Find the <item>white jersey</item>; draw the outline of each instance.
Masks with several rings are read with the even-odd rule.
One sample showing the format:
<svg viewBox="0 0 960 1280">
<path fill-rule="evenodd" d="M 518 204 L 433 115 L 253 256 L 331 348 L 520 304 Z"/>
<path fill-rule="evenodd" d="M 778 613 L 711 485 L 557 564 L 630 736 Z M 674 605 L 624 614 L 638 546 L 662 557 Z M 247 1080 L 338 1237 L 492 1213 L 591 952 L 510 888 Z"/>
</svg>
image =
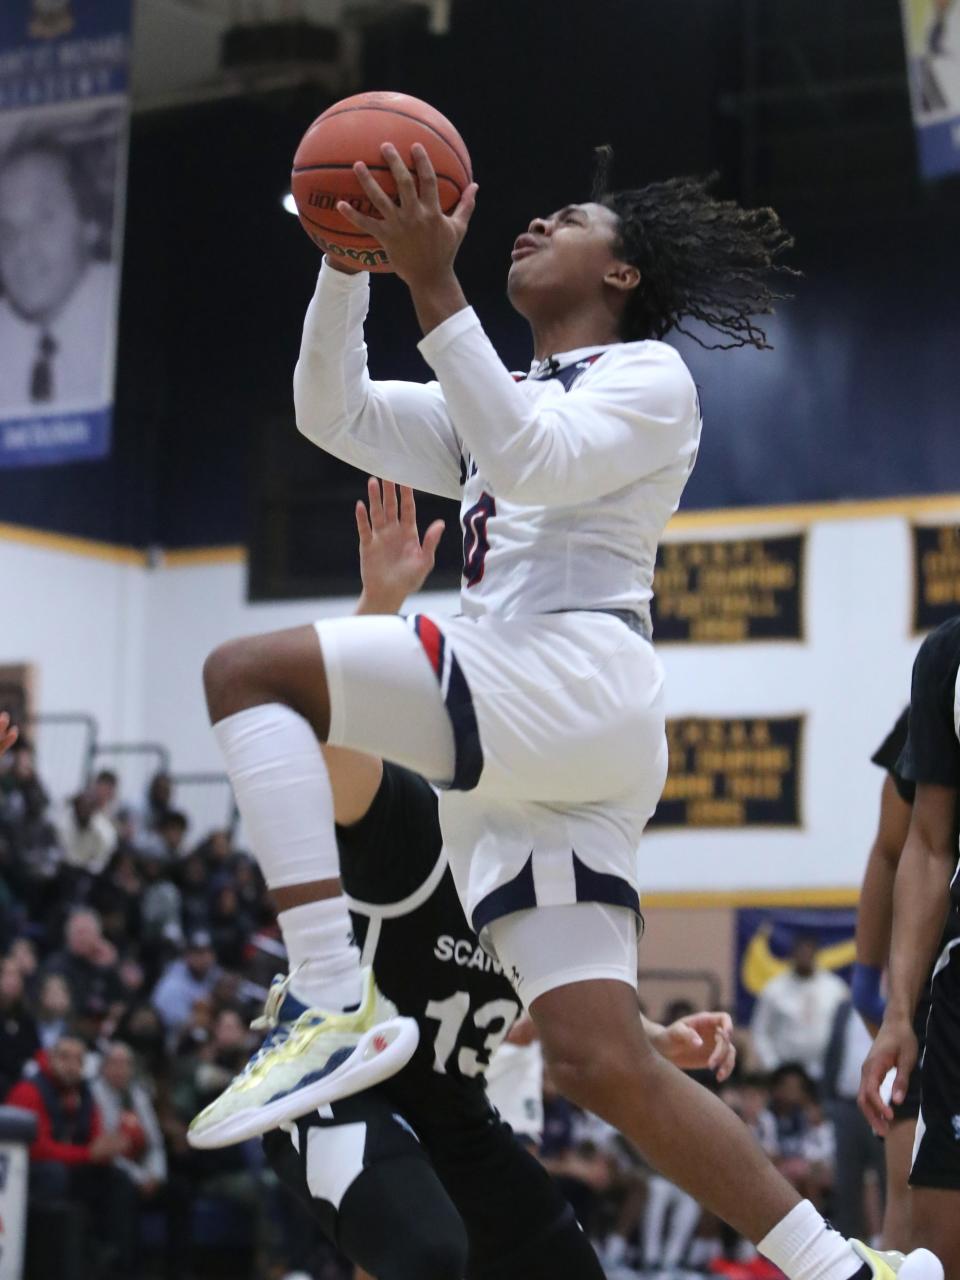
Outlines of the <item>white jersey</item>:
<svg viewBox="0 0 960 1280">
<path fill-rule="evenodd" d="M 697 454 L 701 426 L 696 387 L 678 352 L 660 341 L 622 343 L 558 353 L 524 378 L 507 372 L 469 306 L 435 328 L 418 345 L 438 380 L 424 384 L 370 379 L 362 330 L 369 303 L 369 275 L 338 272 L 324 264 L 306 318 L 294 386 L 298 430 L 321 448 L 368 473 L 461 501 L 464 536 L 463 613 L 475 617 L 489 613 L 507 617 L 576 609 L 616 609 L 648 614 L 658 540 L 676 508 Z"/>
</svg>

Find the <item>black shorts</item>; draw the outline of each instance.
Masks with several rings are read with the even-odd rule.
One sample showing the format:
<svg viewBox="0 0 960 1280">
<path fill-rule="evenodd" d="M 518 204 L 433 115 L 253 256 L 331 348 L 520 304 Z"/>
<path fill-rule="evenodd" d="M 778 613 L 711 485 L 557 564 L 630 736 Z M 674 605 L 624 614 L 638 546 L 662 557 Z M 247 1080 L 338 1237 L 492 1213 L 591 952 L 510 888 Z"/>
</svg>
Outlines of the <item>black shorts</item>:
<svg viewBox="0 0 960 1280">
<path fill-rule="evenodd" d="M 913 1162 L 909 1180 L 911 1186 L 945 1189 L 960 1189 L 960 947 L 954 939 L 940 954 L 931 983 L 931 1001 L 921 1068 L 921 1095 Z"/>
<path fill-rule="evenodd" d="M 377 1275 L 367 1248 L 388 1248 L 395 1259 L 406 1235 L 443 1233 L 452 1238 L 451 1215 L 469 1238 L 468 1280 L 553 1280 L 560 1267 L 566 1280 L 603 1280 L 603 1273 L 566 1200 L 535 1158 L 520 1146 L 510 1129 L 484 1101 L 464 1106 L 462 1113 L 431 1114 L 427 1091 L 420 1107 L 405 1110 L 415 1122 L 411 1124 L 382 1087 L 334 1103 L 325 1117 L 315 1112 L 296 1123 L 296 1144 L 290 1132 L 276 1131 L 264 1137 L 264 1150 L 279 1179 L 310 1208 L 321 1229 L 350 1259 Z"/>
<path fill-rule="evenodd" d="M 894 1123 L 902 1121 L 915 1121 L 920 1113 L 921 1095 L 921 1065 L 925 1049 L 927 1025 L 930 1008 L 930 989 L 929 984 L 919 999 L 913 1025 L 919 1048 L 918 1061 L 909 1078 L 906 1095 L 901 1103 L 893 1106 Z"/>
</svg>

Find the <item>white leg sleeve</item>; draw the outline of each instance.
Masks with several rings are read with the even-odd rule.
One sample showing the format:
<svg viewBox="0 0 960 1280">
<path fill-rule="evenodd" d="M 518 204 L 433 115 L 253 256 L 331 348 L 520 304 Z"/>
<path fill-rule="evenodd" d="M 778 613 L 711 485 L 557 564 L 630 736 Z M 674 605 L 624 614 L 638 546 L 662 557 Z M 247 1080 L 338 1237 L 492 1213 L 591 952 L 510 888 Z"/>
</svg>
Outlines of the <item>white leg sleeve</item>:
<svg viewBox="0 0 960 1280">
<path fill-rule="evenodd" d="M 625 982 L 635 990 L 637 986 L 637 916 L 631 909 L 594 902 L 579 902 L 574 904 L 544 906 L 507 915 L 491 922 L 486 931 L 491 946 L 526 1008 L 547 991 L 576 982 L 603 979 Z"/>
</svg>

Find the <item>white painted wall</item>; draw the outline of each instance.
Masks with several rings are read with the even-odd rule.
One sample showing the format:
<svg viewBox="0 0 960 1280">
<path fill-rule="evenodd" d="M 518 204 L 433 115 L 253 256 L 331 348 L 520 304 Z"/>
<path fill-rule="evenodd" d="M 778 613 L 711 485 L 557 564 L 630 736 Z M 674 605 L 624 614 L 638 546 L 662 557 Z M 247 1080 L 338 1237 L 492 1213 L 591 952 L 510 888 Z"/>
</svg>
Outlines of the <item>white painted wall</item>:
<svg viewBox="0 0 960 1280">
<path fill-rule="evenodd" d="M 868 760 L 909 695 L 910 666 L 920 640 L 909 633 L 913 592 L 909 524 L 902 516 L 823 519 L 809 525 L 806 609 L 807 642 L 726 646 L 662 646 L 670 714 L 807 714 L 802 831 L 663 831 L 645 837 L 641 853 L 644 885 L 653 891 L 850 886 L 858 882 L 876 819 L 880 775 Z M 33 660 L 39 669 L 40 709 L 86 708 L 97 716 L 105 733 L 168 742 L 177 770 L 217 770 L 221 766 L 203 709 L 200 676 L 204 656 L 222 639 L 304 623 L 316 617 L 350 611 L 352 599 L 251 606 L 245 599 L 245 566 L 240 562 L 135 568 L 0 541 L 0 578 L 3 582 L 4 623 L 0 637 L 0 661 Z M 680 529 L 675 536 L 706 537 L 793 531 L 797 524 L 708 528 L 699 517 L 695 529 Z M 456 610 L 455 596 L 424 596 L 421 606 L 445 614 Z M 941 516 L 956 520 L 957 507 L 946 505 Z"/>
<path fill-rule="evenodd" d="M 144 715 L 143 620 L 149 583 L 145 570 L 136 563 L 125 563 L 0 537 L 0 597 L 3 603 L 0 630 L 0 663 L 31 663 L 35 672 L 35 711 L 80 711 L 94 713 L 105 739 L 128 740 L 141 736 Z M 53 788 L 75 785 L 81 739 L 80 734 L 60 733 L 46 739 L 50 784 Z M 41 750 L 46 738 L 38 734 Z"/>
</svg>

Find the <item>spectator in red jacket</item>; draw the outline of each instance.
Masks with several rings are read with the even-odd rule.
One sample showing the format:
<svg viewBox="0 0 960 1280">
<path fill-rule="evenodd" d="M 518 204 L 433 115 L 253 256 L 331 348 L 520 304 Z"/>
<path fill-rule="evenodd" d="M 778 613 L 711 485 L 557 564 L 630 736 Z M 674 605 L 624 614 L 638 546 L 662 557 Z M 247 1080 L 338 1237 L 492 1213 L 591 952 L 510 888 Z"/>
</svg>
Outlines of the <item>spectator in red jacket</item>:
<svg viewBox="0 0 960 1280">
<path fill-rule="evenodd" d="M 36 1056 L 39 1069 L 33 1077 L 19 1081 L 7 1096 L 7 1104 L 33 1112 L 37 1118 L 37 1136 L 30 1149 L 30 1196 L 36 1201 L 72 1201 L 85 1206 L 88 1228 L 88 1247 L 97 1255 L 93 1266 L 105 1275 L 129 1276 L 135 1258 L 137 1234 L 137 1194 L 130 1179 L 110 1162 L 129 1153 L 130 1138 L 124 1133 L 104 1133 L 101 1117 L 84 1076 L 85 1046 L 81 1039 L 66 1033 L 47 1053 Z"/>
</svg>

